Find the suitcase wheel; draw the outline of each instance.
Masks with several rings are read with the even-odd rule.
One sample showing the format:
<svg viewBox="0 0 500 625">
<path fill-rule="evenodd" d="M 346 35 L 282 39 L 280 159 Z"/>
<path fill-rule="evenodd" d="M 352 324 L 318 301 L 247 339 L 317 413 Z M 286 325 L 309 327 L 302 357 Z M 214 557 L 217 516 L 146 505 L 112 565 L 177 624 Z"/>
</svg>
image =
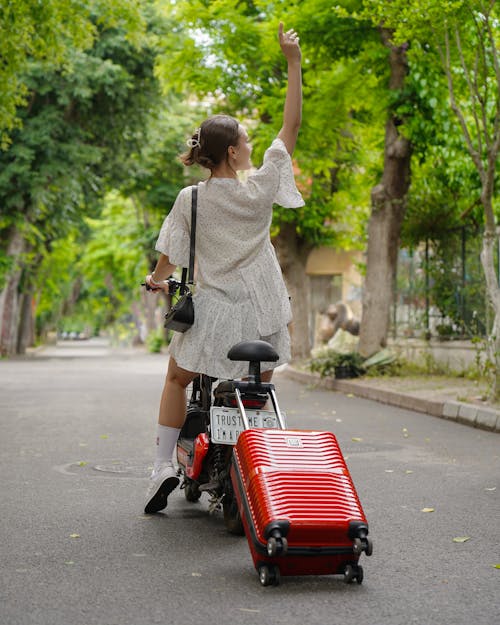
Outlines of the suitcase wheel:
<svg viewBox="0 0 500 625">
<path fill-rule="evenodd" d="M 261 565 L 258 570 L 260 582 L 262 586 L 270 586 L 268 585 L 278 586 L 280 582 L 280 572 L 278 567 L 274 565 Z"/>
<path fill-rule="evenodd" d="M 271 536 L 267 542 L 267 553 L 269 557 L 280 556 L 286 555 L 288 548 L 288 543 L 286 537 L 277 537 Z"/>
<path fill-rule="evenodd" d="M 364 551 L 365 551 L 366 556 L 371 556 L 373 552 L 373 544 L 370 538 L 367 537 L 362 540 L 362 539 L 358 537 L 354 539 L 353 546 L 353 550 L 354 554 L 359 555 Z"/>
<path fill-rule="evenodd" d="M 362 583 L 364 575 L 362 566 L 354 564 L 346 564 L 344 571 L 344 582 L 348 584 L 352 583 L 353 581 L 357 581 L 358 585 Z"/>
</svg>

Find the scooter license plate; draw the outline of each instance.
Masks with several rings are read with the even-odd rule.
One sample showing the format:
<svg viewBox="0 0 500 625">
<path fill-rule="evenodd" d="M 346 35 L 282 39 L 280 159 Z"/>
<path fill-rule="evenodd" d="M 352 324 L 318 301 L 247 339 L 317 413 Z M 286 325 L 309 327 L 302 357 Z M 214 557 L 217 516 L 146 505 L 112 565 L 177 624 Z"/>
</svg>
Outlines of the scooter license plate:
<svg viewBox="0 0 500 625">
<path fill-rule="evenodd" d="M 239 435 L 244 429 L 243 421 L 238 408 L 234 408 L 213 406 L 210 412 L 211 438 L 212 442 L 220 444 L 227 444 L 232 445 L 236 444 Z M 273 411 L 259 410 L 249 410 L 245 410 L 251 428 L 279 428 L 279 423 L 276 415 Z"/>
</svg>

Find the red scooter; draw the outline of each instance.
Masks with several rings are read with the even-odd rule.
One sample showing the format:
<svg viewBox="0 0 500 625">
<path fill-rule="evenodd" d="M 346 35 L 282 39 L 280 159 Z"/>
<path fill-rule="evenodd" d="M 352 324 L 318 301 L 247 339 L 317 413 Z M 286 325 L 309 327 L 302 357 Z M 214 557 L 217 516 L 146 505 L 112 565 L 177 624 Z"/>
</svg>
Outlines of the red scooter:
<svg viewBox="0 0 500 625">
<path fill-rule="evenodd" d="M 222 508 L 226 528 L 231 533 L 240 535 L 244 532 L 230 477 L 230 468 L 233 448 L 241 431 L 252 428 L 286 428 L 284 418 L 279 408 L 274 385 L 261 380 L 261 362 L 275 362 L 280 357 L 268 342 L 256 340 L 237 344 L 228 352 L 228 358 L 234 361 L 249 361 L 249 376 L 244 380 L 221 380 L 212 392 L 215 379 L 203 374 L 194 379 L 188 404 L 186 421 L 180 433 L 177 445 L 177 458 L 182 479 L 181 485 L 187 501 L 197 502 L 204 492 L 209 496 L 209 512 Z M 267 411 L 264 407 L 269 398 L 274 411 Z"/>
</svg>

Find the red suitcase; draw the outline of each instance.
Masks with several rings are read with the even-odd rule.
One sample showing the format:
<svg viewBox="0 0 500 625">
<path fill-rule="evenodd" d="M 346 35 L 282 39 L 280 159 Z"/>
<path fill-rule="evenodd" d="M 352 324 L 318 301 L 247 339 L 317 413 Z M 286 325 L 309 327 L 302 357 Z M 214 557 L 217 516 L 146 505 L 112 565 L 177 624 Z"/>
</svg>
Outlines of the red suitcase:
<svg viewBox="0 0 500 625">
<path fill-rule="evenodd" d="M 358 562 L 362 551 L 371 556 L 372 544 L 368 536 L 368 524 L 344 459 L 335 437 L 331 432 L 294 430 L 250 429 L 241 433 L 233 452 L 231 478 L 254 564 L 262 585 L 277 585 L 281 575 L 303 575 L 342 574 L 346 582 L 362 582 L 364 572 Z"/>
</svg>

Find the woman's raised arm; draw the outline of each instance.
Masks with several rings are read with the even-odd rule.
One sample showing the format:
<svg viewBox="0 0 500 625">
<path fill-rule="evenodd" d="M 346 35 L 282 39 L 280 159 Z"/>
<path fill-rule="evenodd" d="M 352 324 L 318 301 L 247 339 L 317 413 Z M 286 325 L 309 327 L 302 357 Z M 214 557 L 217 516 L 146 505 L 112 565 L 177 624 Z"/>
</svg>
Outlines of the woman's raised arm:
<svg viewBox="0 0 500 625">
<path fill-rule="evenodd" d="M 295 147 L 299 129 L 301 124 L 302 110 L 302 88 L 301 65 L 301 52 L 299 42 L 299 38 L 293 29 L 284 32 L 283 22 L 279 23 L 279 41 L 281 49 L 288 63 L 288 83 L 284 109 L 283 124 L 278 136 L 284 143 L 289 154 L 292 155 Z"/>
</svg>

